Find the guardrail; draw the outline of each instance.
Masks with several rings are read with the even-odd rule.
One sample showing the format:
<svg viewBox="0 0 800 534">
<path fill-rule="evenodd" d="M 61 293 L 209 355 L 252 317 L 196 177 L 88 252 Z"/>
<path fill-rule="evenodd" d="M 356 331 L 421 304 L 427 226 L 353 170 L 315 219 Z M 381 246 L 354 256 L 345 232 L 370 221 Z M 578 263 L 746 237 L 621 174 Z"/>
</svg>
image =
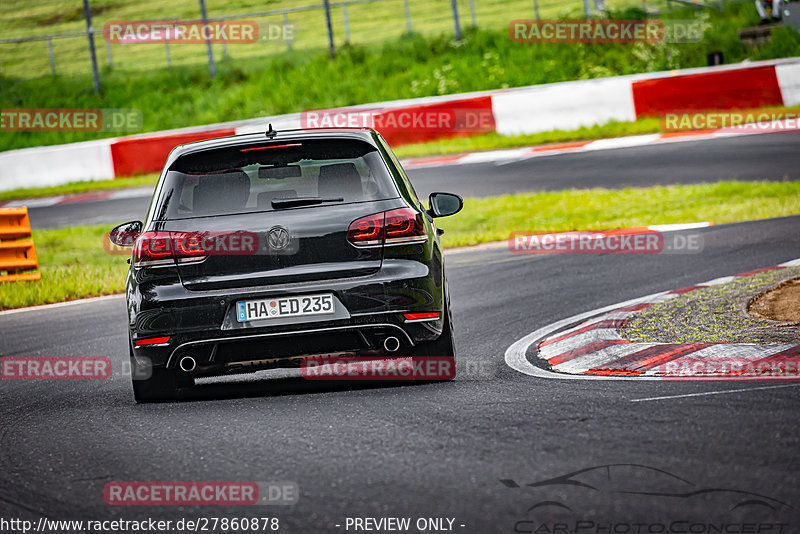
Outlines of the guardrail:
<svg viewBox="0 0 800 534">
<path fill-rule="evenodd" d="M 32 236 L 27 207 L 17 208 L 0 209 L 0 282 L 33 281 L 41 279 L 41 274 L 38 270 L 38 261 Z"/>
</svg>

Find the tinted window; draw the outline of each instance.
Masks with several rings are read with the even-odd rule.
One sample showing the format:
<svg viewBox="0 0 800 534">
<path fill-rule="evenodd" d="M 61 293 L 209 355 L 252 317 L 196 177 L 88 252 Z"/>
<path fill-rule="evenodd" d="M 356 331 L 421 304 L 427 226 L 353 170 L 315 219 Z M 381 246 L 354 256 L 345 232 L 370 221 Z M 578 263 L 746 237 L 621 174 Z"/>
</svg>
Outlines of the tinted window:
<svg viewBox="0 0 800 534">
<path fill-rule="evenodd" d="M 393 151 L 383 137 L 378 134 L 379 138 L 382 143 L 383 148 L 396 169 L 406 187 L 413 198 L 412 200 L 416 200 L 416 203 L 420 203 L 419 198 L 411 182 Z"/>
<path fill-rule="evenodd" d="M 312 140 L 308 141 L 278 141 L 206 151 L 182 156 L 169 168 L 159 200 L 159 207 L 155 218 L 161 220 L 272 210 L 272 200 L 303 197 L 342 198 L 341 203 L 349 203 L 394 198 L 398 196 L 394 183 L 378 150 L 370 144 L 353 140 Z"/>
</svg>

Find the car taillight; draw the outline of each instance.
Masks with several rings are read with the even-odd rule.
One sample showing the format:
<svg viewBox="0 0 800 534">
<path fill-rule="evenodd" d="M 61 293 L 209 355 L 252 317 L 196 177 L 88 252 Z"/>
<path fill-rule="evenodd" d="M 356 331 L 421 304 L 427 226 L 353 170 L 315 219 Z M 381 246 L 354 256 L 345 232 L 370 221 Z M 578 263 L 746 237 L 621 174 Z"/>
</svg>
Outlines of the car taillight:
<svg viewBox="0 0 800 534">
<path fill-rule="evenodd" d="M 347 238 L 349 242 L 358 247 L 371 247 L 384 245 L 395 245 L 421 243 L 427 241 L 427 233 L 421 215 L 412 209 L 408 208 L 397 209 L 371 215 L 357 219 L 350 224 Z"/>
<path fill-rule="evenodd" d="M 161 232 L 144 232 L 139 237 L 134 245 L 133 256 L 133 264 L 135 268 L 150 267 L 163 267 L 174 266 L 178 263 L 189 263 L 201 261 L 206 257 L 202 255 L 198 244 L 194 242 L 192 234 Z"/>
<path fill-rule="evenodd" d="M 204 260 L 207 252 L 203 244 L 203 234 L 195 233 L 171 233 L 173 248 L 173 256 L 178 263 L 182 264 L 198 262 Z"/>
<path fill-rule="evenodd" d="M 379 213 L 355 220 L 349 225 L 347 240 L 355 246 L 365 247 L 372 246 L 379 246 L 383 244 L 383 233 L 384 213 Z"/>
<path fill-rule="evenodd" d="M 159 345 L 167 344 L 170 340 L 170 336 L 162 336 L 164 337 L 149 338 L 143 339 L 139 339 L 135 341 L 136 346 Z"/>
<path fill-rule="evenodd" d="M 407 322 L 416 321 L 422 321 L 435 320 L 439 318 L 439 312 L 423 312 L 421 313 L 408 313 L 404 314 L 404 318 L 405 318 Z"/>
<path fill-rule="evenodd" d="M 385 212 L 385 244 L 389 245 L 394 244 L 398 244 L 419 243 L 427 241 L 427 234 L 422 220 L 422 216 L 417 212 L 409 208 L 402 208 Z"/>
<path fill-rule="evenodd" d="M 171 239 L 169 232 L 144 232 L 139 237 L 134 245 L 133 256 L 133 267 L 169 266 L 174 264 L 172 253 Z"/>
</svg>

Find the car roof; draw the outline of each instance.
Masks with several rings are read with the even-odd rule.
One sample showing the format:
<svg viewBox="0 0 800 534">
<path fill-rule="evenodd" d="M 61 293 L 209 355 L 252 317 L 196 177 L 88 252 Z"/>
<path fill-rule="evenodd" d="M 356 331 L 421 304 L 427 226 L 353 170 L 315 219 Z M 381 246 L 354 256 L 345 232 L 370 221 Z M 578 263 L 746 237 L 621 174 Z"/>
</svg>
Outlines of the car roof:
<svg viewBox="0 0 800 534">
<path fill-rule="evenodd" d="M 365 141 L 373 145 L 377 144 L 374 139 L 378 132 L 371 128 L 322 128 L 318 129 L 297 129 L 276 131 L 274 135 L 269 137 L 263 132 L 244 134 L 201 140 L 176 146 L 171 152 L 167 161 L 167 167 L 180 157 L 186 154 L 221 148 L 243 145 L 260 142 L 269 143 L 283 141 L 298 141 L 316 139 L 353 139 Z"/>
<path fill-rule="evenodd" d="M 208 139 L 179 145 L 171 150 L 154 193 L 154 199 L 159 197 L 164 180 L 167 171 L 178 158 L 185 155 L 214 149 L 245 145 L 259 142 L 268 143 L 284 141 L 298 141 L 316 139 L 350 139 L 363 141 L 378 148 L 378 132 L 372 128 L 366 127 L 362 128 L 330 128 L 308 129 L 295 129 L 276 131 L 274 136 L 267 137 L 267 131 Z M 146 225 L 151 222 L 152 205 L 147 217 Z"/>
</svg>

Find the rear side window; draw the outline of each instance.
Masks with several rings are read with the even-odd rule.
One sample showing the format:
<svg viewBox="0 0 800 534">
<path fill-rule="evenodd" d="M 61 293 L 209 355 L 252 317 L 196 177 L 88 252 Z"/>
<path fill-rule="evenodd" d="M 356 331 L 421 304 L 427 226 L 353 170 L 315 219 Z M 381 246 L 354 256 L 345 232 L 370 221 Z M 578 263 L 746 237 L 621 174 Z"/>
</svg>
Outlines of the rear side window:
<svg viewBox="0 0 800 534">
<path fill-rule="evenodd" d="M 382 145 L 383 149 L 393 164 L 408 192 L 413 198 L 410 200 L 415 201 L 415 204 L 420 204 L 419 198 L 411 182 L 398 159 L 391 148 L 382 136 L 378 133 L 378 137 Z"/>
<path fill-rule="evenodd" d="M 249 146 L 230 147 L 189 154 L 178 159 L 168 170 L 158 203 L 155 220 L 165 220 L 273 210 L 272 200 L 310 197 L 342 200 L 328 203 L 351 203 L 395 198 L 399 195 L 378 149 L 362 140 L 337 140 L 269 141 Z"/>
</svg>

